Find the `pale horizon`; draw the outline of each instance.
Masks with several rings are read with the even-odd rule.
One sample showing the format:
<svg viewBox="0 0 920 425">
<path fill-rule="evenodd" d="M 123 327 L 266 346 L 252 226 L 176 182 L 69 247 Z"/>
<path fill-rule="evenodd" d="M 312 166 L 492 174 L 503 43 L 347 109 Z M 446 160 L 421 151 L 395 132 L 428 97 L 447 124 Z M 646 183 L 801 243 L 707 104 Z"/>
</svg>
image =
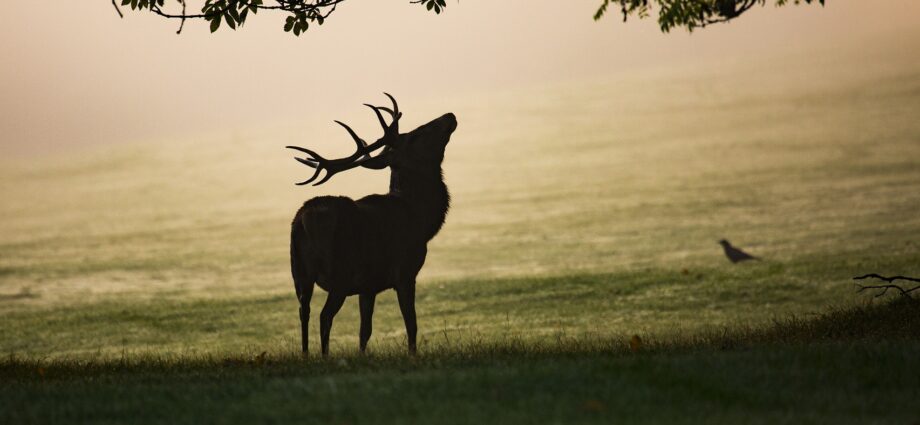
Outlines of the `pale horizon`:
<svg viewBox="0 0 920 425">
<path fill-rule="evenodd" d="M 312 28 L 299 38 L 281 31 L 282 16 L 270 13 L 259 14 L 240 31 L 210 34 L 203 22 L 189 21 L 181 35 L 174 34 L 179 22 L 127 11 L 121 20 L 108 1 L 78 4 L 31 3 L 14 5 L 0 19 L 0 48 L 9 65 L 0 70 L 0 153 L 14 156 L 63 151 L 89 146 L 169 140 L 218 134 L 224 137 L 282 127 L 287 130 L 329 124 L 333 118 L 358 116 L 356 105 L 377 99 L 384 90 L 399 94 L 400 99 L 446 111 L 454 106 L 444 100 L 515 90 L 525 102 L 539 97 L 543 87 L 589 81 L 612 81 L 623 76 L 652 78 L 684 69 L 705 73 L 780 59 L 820 70 L 822 57 L 834 65 L 835 56 L 868 66 L 884 66 L 886 61 L 915 61 L 920 55 L 920 26 L 913 23 L 920 14 L 920 3 L 906 1 L 867 2 L 851 1 L 829 2 L 824 8 L 814 5 L 756 8 L 733 22 L 711 26 L 689 34 L 683 29 L 661 34 L 654 19 L 623 21 L 616 11 L 597 23 L 591 20 L 596 1 L 583 1 L 561 11 L 554 4 L 527 3 L 527 11 L 514 10 L 524 2 L 489 5 L 473 2 L 450 3 L 445 13 L 436 16 L 406 2 L 344 3 L 322 27 Z"/>
</svg>

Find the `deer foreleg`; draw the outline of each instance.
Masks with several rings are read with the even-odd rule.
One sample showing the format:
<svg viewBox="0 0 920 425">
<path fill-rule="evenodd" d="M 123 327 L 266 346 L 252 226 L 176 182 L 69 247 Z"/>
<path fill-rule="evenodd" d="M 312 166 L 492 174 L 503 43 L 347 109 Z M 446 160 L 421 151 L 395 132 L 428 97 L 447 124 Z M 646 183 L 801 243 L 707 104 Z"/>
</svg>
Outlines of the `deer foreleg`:
<svg viewBox="0 0 920 425">
<path fill-rule="evenodd" d="M 333 293 L 329 293 L 328 297 L 320 315 L 320 324 L 321 352 L 324 357 L 328 356 L 329 346 L 329 340 L 332 324 L 334 317 L 340 309 L 345 300 L 345 296 L 340 294 Z"/>
<path fill-rule="evenodd" d="M 405 287 L 397 289 L 397 295 L 400 308 L 405 324 L 407 336 L 408 348 L 410 354 L 415 354 L 416 350 L 416 342 L 417 328 L 415 306 L 415 284 L 413 282 Z"/>
<path fill-rule="evenodd" d="M 362 294 L 359 296 L 360 310 L 360 350 L 362 353 L 366 351 L 367 344 L 372 334 L 372 319 L 374 308 L 376 294 Z"/>
</svg>

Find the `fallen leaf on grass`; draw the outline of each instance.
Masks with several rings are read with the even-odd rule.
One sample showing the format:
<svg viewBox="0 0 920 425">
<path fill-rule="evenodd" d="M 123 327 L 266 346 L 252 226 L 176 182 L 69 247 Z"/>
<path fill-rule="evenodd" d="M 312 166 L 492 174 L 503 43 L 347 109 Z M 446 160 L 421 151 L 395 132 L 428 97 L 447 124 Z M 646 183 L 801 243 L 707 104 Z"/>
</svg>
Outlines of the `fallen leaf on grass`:
<svg viewBox="0 0 920 425">
<path fill-rule="evenodd" d="M 585 401 L 582 405 L 582 409 L 586 411 L 595 412 L 600 412 L 605 410 L 605 405 L 601 401 L 594 399 L 590 399 Z"/>
<path fill-rule="evenodd" d="M 642 345 L 642 339 L 637 335 L 633 335 L 630 340 L 629 342 L 630 350 L 633 352 L 638 352 L 640 349 Z"/>
</svg>

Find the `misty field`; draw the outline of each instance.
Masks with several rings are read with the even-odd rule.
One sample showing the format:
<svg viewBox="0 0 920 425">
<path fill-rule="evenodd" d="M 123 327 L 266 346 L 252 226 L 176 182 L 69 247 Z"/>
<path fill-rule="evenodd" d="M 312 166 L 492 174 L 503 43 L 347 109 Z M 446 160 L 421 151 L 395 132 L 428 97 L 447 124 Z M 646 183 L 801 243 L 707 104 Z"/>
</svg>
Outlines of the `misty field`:
<svg viewBox="0 0 920 425">
<path fill-rule="evenodd" d="M 0 422 L 202 422 L 241 423 L 321 419 L 337 423 L 694 423 L 902 423 L 919 418 L 920 312 L 915 305 L 856 293 L 851 277 L 869 272 L 920 276 L 920 65 L 870 66 L 858 71 L 831 60 L 826 72 L 764 64 L 717 73 L 673 72 L 468 96 L 446 101 L 401 99 L 406 129 L 452 110 L 460 124 L 448 148 L 444 169 L 454 202 L 445 227 L 432 243 L 418 286 L 419 357 L 402 355 L 404 332 L 393 292 L 379 296 L 369 357 L 357 356 L 358 301 L 350 298 L 334 322 L 331 360 L 299 359 L 297 304 L 288 270 L 289 220 L 302 201 L 317 194 L 340 193 L 356 196 L 386 190 L 386 176 L 367 170 L 339 176 L 319 189 L 292 186 L 308 175 L 282 147 L 287 144 L 312 145 L 329 154 L 344 153 L 350 142 L 330 121 L 343 118 L 369 139 L 376 132 L 374 119 L 359 105 L 308 118 L 295 130 L 266 128 L 62 152 L 46 157 L 4 159 L 0 175 L 0 377 Z M 724 237 L 765 261 L 731 265 L 716 241 Z M 312 303 L 317 313 L 326 297 L 320 291 Z"/>
</svg>

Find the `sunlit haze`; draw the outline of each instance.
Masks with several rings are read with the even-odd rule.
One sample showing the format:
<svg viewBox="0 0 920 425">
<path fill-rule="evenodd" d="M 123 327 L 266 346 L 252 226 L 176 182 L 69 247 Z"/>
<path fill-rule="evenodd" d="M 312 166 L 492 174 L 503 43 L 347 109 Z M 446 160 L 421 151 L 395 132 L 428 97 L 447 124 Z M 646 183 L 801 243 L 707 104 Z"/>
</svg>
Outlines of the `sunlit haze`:
<svg viewBox="0 0 920 425">
<path fill-rule="evenodd" d="M 758 7 L 731 24 L 715 25 L 688 35 L 683 29 L 662 35 L 653 19 L 623 21 L 616 12 L 596 23 L 590 19 L 599 1 L 583 0 L 568 3 L 528 1 L 489 2 L 477 1 L 449 2 L 446 12 L 438 16 L 400 0 L 344 3 L 322 27 L 314 27 L 298 38 L 281 31 L 283 16 L 270 13 L 259 14 L 240 31 L 209 34 L 205 23 L 190 21 L 181 35 L 174 34 L 179 22 L 131 12 L 120 20 L 109 1 L 89 2 L 18 2 L 5 8 L 0 20 L 0 50 L 5 64 L 0 70 L 0 153 L 8 155 L 66 150 L 82 145 L 145 142 L 210 135 L 221 137 L 274 128 L 304 138 L 314 133 L 306 126 L 327 125 L 334 118 L 358 116 L 353 105 L 376 100 L 382 90 L 394 93 L 408 105 L 428 105 L 437 110 L 450 109 L 452 97 L 481 96 L 510 89 L 520 90 L 521 102 L 537 102 L 548 85 L 588 79 L 614 81 L 622 75 L 723 68 L 746 63 L 773 63 L 810 57 L 812 70 L 840 65 L 839 58 L 845 56 L 847 67 L 920 59 L 920 3 L 912 0 L 830 0 L 826 6 Z"/>
</svg>

